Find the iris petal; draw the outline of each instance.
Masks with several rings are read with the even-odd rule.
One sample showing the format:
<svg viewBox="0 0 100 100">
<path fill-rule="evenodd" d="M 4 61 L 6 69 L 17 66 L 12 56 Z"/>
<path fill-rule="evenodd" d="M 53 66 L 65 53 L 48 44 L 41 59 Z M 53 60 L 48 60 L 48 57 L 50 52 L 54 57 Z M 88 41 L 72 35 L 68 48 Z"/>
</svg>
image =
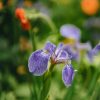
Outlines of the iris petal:
<svg viewBox="0 0 100 100">
<path fill-rule="evenodd" d="M 74 70 L 72 66 L 70 65 L 66 65 L 62 71 L 62 79 L 66 87 L 67 85 L 67 87 L 70 86 L 71 86 L 74 76 Z"/>
<path fill-rule="evenodd" d="M 58 44 L 57 48 L 55 52 L 56 57 L 63 48 L 64 44 L 63 43 L 59 43 L 59 46 Z"/>
<path fill-rule="evenodd" d="M 40 76 L 44 74 L 47 69 L 49 58 L 50 60 L 50 56 L 47 54 L 42 51 L 44 50 L 38 50 L 34 52 L 33 52 L 29 58 L 28 63 L 29 70 L 32 74 L 33 72 L 33 75 L 38 76 Z"/>
<path fill-rule="evenodd" d="M 55 45 L 48 41 L 45 46 L 44 49 L 45 50 L 52 55 L 55 51 L 56 47 Z"/>
<path fill-rule="evenodd" d="M 67 52 L 63 50 L 62 49 L 59 53 L 59 54 L 56 59 L 57 61 L 57 63 L 61 63 L 65 62 L 70 59 Z"/>
<path fill-rule="evenodd" d="M 93 60 L 93 57 L 99 53 L 100 49 L 100 44 L 98 44 L 94 47 L 96 48 L 93 48 L 93 49 L 89 51 L 87 55 L 90 62 L 94 61 Z"/>
<path fill-rule="evenodd" d="M 63 49 L 68 53 L 70 59 L 76 59 L 76 61 L 79 57 L 79 52 L 76 51 L 76 52 L 71 49 L 73 48 L 69 45 L 66 45 L 66 47 L 65 45 Z"/>
<path fill-rule="evenodd" d="M 96 55 L 100 50 L 100 44 L 97 44 L 93 50 L 93 54 Z"/>
<path fill-rule="evenodd" d="M 92 48 L 90 43 L 88 42 L 86 43 L 78 43 L 76 44 L 76 48 L 79 50 L 83 50 L 88 51 L 92 49 L 90 48 Z"/>
<path fill-rule="evenodd" d="M 62 35 L 63 36 L 67 38 L 73 39 L 77 41 L 81 40 L 80 39 L 80 33 L 81 33 L 79 28 L 78 28 L 75 26 L 70 24 L 67 24 L 63 25 L 60 29 L 60 31 Z"/>
<path fill-rule="evenodd" d="M 93 54 L 92 50 L 88 52 L 87 55 L 88 58 L 91 63 L 93 60 Z"/>
</svg>

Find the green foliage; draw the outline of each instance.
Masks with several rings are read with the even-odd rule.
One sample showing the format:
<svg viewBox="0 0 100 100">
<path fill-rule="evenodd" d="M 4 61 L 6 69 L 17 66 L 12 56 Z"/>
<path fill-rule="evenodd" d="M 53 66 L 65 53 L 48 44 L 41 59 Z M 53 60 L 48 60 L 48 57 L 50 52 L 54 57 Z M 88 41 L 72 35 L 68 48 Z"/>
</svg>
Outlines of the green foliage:
<svg viewBox="0 0 100 100">
<path fill-rule="evenodd" d="M 40 2 L 43 6 L 39 9 L 36 9 L 35 6 L 29 7 L 24 7 L 26 11 L 26 15 L 29 19 L 32 25 L 32 31 L 27 31 L 23 29 L 22 28 L 20 22 L 16 17 L 15 14 L 15 10 L 18 5 L 22 6 L 21 1 L 23 0 L 13 0 L 16 2 L 14 2 L 10 5 L 6 2 L 11 0 L 1 0 L 0 2 L 3 1 L 3 9 L 0 9 L 0 100 L 46 100 L 44 99 L 51 100 L 100 100 L 100 56 L 99 54 L 97 58 L 96 56 L 93 62 L 89 63 L 88 60 L 83 57 L 82 56 L 82 61 L 80 61 L 77 65 L 77 62 L 72 61 L 73 66 L 75 66 L 74 68 L 78 70 L 76 73 L 75 78 L 71 87 L 68 88 L 64 86 L 64 85 L 61 78 L 61 74 L 62 66 L 55 66 L 54 71 L 46 76 L 36 77 L 29 73 L 28 68 L 28 58 L 32 50 L 31 46 L 33 46 L 33 50 L 39 49 L 43 47 L 46 41 L 50 41 L 56 44 L 60 43 L 58 42 L 63 42 L 65 38 L 63 38 L 60 34 L 59 30 L 62 24 L 73 24 L 79 27 L 82 33 L 81 34 L 81 42 L 84 42 L 89 41 L 94 45 L 98 42 L 100 41 L 100 30 L 96 27 L 88 29 L 87 27 L 84 27 L 84 23 L 90 18 L 95 17 L 99 17 L 100 13 L 100 10 L 96 15 L 92 16 L 89 16 L 84 14 L 81 9 L 80 2 L 82 0 L 65 0 L 65 1 L 69 1 L 66 4 L 62 3 L 64 0 L 38 0 L 31 0 L 33 4 Z M 20 40 L 21 37 L 27 37 L 27 40 L 23 42 L 26 43 L 23 47 L 25 48 L 21 49 L 20 45 L 24 45 L 23 44 Z M 45 15 L 41 10 L 44 6 L 47 13 Z M 35 45 L 30 42 L 33 37 L 34 34 Z M 94 35 L 97 33 L 99 39 L 94 39 Z M 20 64 L 21 65 L 25 66 L 20 68 Z M 28 47 L 27 49 L 27 45 L 28 43 Z"/>
</svg>

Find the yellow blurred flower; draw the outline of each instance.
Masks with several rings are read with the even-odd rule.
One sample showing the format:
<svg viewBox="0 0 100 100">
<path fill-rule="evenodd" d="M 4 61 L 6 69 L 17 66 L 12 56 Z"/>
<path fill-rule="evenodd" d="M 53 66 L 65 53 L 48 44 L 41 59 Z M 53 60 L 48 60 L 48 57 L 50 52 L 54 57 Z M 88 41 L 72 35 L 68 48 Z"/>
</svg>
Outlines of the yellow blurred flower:
<svg viewBox="0 0 100 100">
<path fill-rule="evenodd" d="M 89 15 L 93 15 L 96 14 L 99 8 L 99 1 L 97 0 L 82 0 L 81 3 L 81 7 L 84 13 Z"/>
<path fill-rule="evenodd" d="M 32 7 L 32 1 L 30 0 L 24 0 L 24 3 L 23 3 L 25 7 Z"/>
<path fill-rule="evenodd" d="M 26 70 L 24 65 L 19 65 L 17 69 L 17 73 L 20 75 L 22 75 L 26 74 Z"/>
<path fill-rule="evenodd" d="M 32 50 L 32 46 L 28 39 L 25 37 L 20 37 L 19 42 L 19 46 L 21 51 L 31 51 Z"/>
<path fill-rule="evenodd" d="M 4 9 L 3 8 L 3 4 L 1 0 L 0 2 L 0 10 Z"/>
<path fill-rule="evenodd" d="M 8 0 L 7 2 L 8 6 L 9 6 L 13 5 L 14 1 L 15 0 Z"/>
<path fill-rule="evenodd" d="M 34 27 L 33 29 L 33 33 L 37 33 L 39 30 L 39 28 L 38 27 Z"/>
</svg>

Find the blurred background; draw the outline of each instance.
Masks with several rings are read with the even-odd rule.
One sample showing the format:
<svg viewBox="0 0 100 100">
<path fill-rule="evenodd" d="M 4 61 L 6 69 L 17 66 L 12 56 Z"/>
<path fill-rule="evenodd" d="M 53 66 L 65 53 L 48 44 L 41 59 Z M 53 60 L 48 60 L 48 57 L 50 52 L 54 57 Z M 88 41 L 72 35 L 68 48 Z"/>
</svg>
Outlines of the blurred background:
<svg viewBox="0 0 100 100">
<path fill-rule="evenodd" d="M 32 30 L 35 36 L 36 44 L 37 49 L 41 49 L 48 40 L 56 44 L 60 42 L 62 42 L 66 44 L 68 42 L 66 38 L 62 37 L 60 33 L 60 27 L 65 24 L 72 24 L 79 28 L 81 31 L 81 38 L 80 42 L 85 43 L 89 41 L 93 47 L 100 42 L 100 0 L 0 0 L 0 100 L 30 100 L 31 91 L 29 86 L 30 82 L 34 86 L 34 82 L 31 82 L 33 76 L 29 73 L 28 66 L 28 58 L 30 54 L 32 51 L 32 45 L 31 40 L 29 35 L 29 31 L 23 29 L 20 24 L 20 21 L 16 18 L 15 13 L 16 8 L 23 7 L 27 12 L 32 11 L 32 12 L 33 17 L 35 12 L 39 12 L 47 16 L 52 23 L 51 24 L 46 21 L 43 19 L 39 18 L 35 18 L 31 20 L 30 21 L 32 25 Z M 52 82 L 52 83 L 49 94 L 50 94 L 49 99 L 50 100 L 100 100 L 100 55 L 98 55 L 98 56 L 94 58 L 94 61 L 90 63 L 83 57 L 81 62 L 80 63 L 76 62 L 72 62 L 74 67 L 74 69 L 78 69 L 78 70 L 73 83 L 71 87 L 68 88 L 64 86 L 61 77 L 62 66 L 60 66 L 56 67 L 53 73 Z M 52 25 L 54 25 L 53 27 L 52 29 Z M 33 100 L 35 100 L 34 97 Z"/>
</svg>

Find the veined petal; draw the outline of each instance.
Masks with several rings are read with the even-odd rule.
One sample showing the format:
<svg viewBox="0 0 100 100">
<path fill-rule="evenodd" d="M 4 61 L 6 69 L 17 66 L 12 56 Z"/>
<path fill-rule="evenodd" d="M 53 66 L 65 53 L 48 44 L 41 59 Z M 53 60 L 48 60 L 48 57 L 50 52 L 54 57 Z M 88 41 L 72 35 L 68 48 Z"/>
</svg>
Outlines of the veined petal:
<svg viewBox="0 0 100 100">
<path fill-rule="evenodd" d="M 52 43 L 48 41 L 45 46 L 44 49 L 45 50 L 49 53 L 50 53 L 51 56 L 55 51 L 56 47 L 53 43 Z"/>
<path fill-rule="evenodd" d="M 59 53 L 63 48 L 64 44 L 63 43 L 59 43 L 59 46 L 58 44 L 57 48 L 55 52 L 55 54 L 57 57 Z"/>
<path fill-rule="evenodd" d="M 96 55 L 100 50 L 100 43 L 98 44 L 97 44 L 93 50 L 93 54 Z"/>
<path fill-rule="evenodd" d="M 67 62 L 69 59 L 70 61 L 70 59 L 67 52 L 65 50 L 61 50 L 58 55 L 56 59 L 56 62 L 59 63 Z"/>
<path fill-rule="evenodd" d="M 93 61 L 93 57 L 98 54 L 98 53 L 100 50 L 100 44 L 97 44 L 94 49 L 90 50 L 87 55 L 90 62 L 92 62 Z"/>
<path fill-rule="evenodd" d="M 73 39 L 77 41 L 81 40 L 80 39 L 80 33 L 81 33 L 80 29 L 73 25 L 69 24 L 67 24 L 63 25 L 60 29 L 60 31 L 62 35 L 63 36 L 67 38 Z"/>
<path fill-rule="evenodd" d="M 67 52 L 70 59 L 77 59 L 79 55 L 78 52 L 73 51 L 71 46 L 69 45 L 67 45 L 63 47 L 63 51 L 64 50 Z"/>
<path fill-rule="evenodd" d="M 28 63 L 28 67 L 30 72 L 34 74 L 32 75 L 39 76 L 40 76 L 44 74 L 47 69 L 48 63 L 50 56 L 47 54 L 42 51 L 44 50 L 38 50 L 34 52 L 33 52 L 29 58 Z"/>
<path fill-rule="evenodd" d="M 70 65 L 66 65 L 62 71 L 62 79 L 66 87 L 67 85 L 67 87 L 70 86 L 71 86 L 74 76 L 75 72 L 72 66 Z"/>
</svg>

